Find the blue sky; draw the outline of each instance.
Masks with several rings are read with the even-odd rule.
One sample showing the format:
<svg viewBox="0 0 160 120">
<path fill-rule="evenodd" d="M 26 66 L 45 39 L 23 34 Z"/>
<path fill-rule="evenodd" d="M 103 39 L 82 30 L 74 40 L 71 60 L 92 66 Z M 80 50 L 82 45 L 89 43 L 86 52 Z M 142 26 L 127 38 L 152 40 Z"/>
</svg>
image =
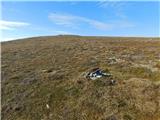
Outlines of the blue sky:
<svg viewBox="0 0 160 120">
<path fill-rule="evenodd" d="M 90 2 L 56 2 L 54 1 L 42 2 L 2 2 L 1 6 L 2 14 L 2 18 L 0 21 L 0 28 L 2 32 L 2 41 L 20 38 L 36 36 L 56 35 L 61 34 L 71 34 L 93 36 L 142 36 L 146 37 L 151 36 L 155 37 L 160 36 L 159 29 L 160 25 L 159 24 L 159 15 L 160 17 L 159 8 L 159 2 L 128 2 L 122 1 L 118 2 L 112 1 L 108 2 L 104 1 Z"/>
</svg>

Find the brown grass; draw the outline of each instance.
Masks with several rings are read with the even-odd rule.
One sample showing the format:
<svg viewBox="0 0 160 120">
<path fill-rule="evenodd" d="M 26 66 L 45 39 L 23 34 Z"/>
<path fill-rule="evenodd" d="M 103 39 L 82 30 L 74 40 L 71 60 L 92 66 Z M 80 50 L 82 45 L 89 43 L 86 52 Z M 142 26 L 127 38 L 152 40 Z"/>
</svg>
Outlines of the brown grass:
<svg viewBox="0 0 160 120">
<path fill-rule="evenodd" d="M 53 37 L 43 37 L 31 38 L 9 42 L 2 43 L 2 119 L 5 120 L 79 120 L 109 120 L 113 119 L 120 120 L 156 120 L 160 119 L 160 69 L 159 65 L 160 55 L 160 43 L 159 38 L 153 38 L 151 41 L 150 38 L 131 38 L 93 37 L 68 36 L 57 36 Z M 113 77 L 117 81 L 116 85 L 112 86 L 106 84 L 106 79 L 100 79 L 93 81 L 88 80 L 84 78 L 84 74 L 94 67 L 99 67 L 104 70 L 108 70 L 112 73 Z M 114 64 L 110 64 L 108 60 L 113 57 L 117 60 Z M 49 109 L 45 106 L 49 104 Z"/>
</svg>

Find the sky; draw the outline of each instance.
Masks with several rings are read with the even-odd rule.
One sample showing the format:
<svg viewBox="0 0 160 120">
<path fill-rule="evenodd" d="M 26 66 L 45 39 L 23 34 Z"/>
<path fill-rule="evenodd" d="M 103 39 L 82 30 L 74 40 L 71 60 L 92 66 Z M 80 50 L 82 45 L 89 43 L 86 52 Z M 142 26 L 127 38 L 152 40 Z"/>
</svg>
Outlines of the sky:
<svg viewBox="0 0 160 120">
<path fill-rule="evenodd" d="M 142 2 L 131 1 L 133 2 L 125 1 L 87 1 L 89 2 L 81 1 L 78 2 L 74 1 L 62 2 L 50 1 L 46 2 L 42 1 L 33 2 L 14 2 L 16 1 L 11 2 L 3 1 L 1 4 L 1 14 L 0 25 L 1 35 L 1 41 L 12 40 L 21 38 L 39 36 L 49 36 L 63 34 L 68 34 L 90 36 L 117 36 L 154 37 L 160 37 L 160 30 L 159 32 L 160 24 L 159 26 L 160 19 L 160 2 L 156 1 L 153 2 L 149 1 Z"/>
</svg>

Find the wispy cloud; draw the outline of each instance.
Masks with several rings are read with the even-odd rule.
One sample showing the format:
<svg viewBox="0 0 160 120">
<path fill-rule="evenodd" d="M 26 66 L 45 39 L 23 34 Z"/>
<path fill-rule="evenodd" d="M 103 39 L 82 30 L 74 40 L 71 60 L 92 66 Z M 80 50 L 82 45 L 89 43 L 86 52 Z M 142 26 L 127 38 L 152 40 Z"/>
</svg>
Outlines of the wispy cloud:
<svg viewBox="0 0 160 120">
<path fill-rule="evenodd" d="M 53 21 L 54 23 L 58 25 L 62 25 L 69 26 L 69 27 L 74 25 L 74 23 L 79 21 L 80 19 L 81 21 L 81 18 L 77 16 L 75 16 L 68 14 L 62 14 L 52 13 L 50 14 L 49 15 L 49 19 Z"/>
<path fill-rule="evenodd" d="M 0 20 L 0 30 L 13 30 L 17 28 L 22 27 L 29 26 L 30 24 L 25 22 L 13 21 Z"/>
<path fill-rule="evenodd" d="M 127 0 L 126 2 L 122 1 L 124 2 L 120 1 L 100 1 L 98 4 L 99 7 L 110 10 L 111 9 L 113 9 L 115 16 L 120 17 L 118 18 L 126 19 L 127 17 L 124 12 L 124 9 L 128 4 Z"/>
<path fill-rule="evenodd" d="M 50 20 L 54 23 L 58 25 L 62 25 L 62 26 L 75 28 L 80 27 L 81 24 L 85 24 L 84 23 L 89 25 L 90 26 L 100 30 L 110 30 L 115 28 L 119 28 L 134 27 L 134 24 L 128 21 L 124 20 L 114 20 L 111 22 L 104 22 L 92 19 L 87 18 L 85 17 L 79 16 L 63 13 L 64 14 L 60 13 L 50 13 L 52 14 L 48 14 L 50 15 L 48 16 Z"/>
<path fill-rule="evenodd" d="M 109 1 L 101 1 L 97 4 L 101 7 L 106 8 L 110 7 L 119 8 L 124 6 L 125 4 L 125 2 L 119 1 L 113 1 L 107 0 Z"/>
<path fill-rule="evenodd" d="M 83 23 L 87 24 L 98 29 L 105 30 L 107 30 L 111 28 L 112 26 L 108 24 L 97 20 L 91 19 L 84 17 L 74 15 L 68 14 L 51 13 L 50 15 L 49 13 L 49 19 L 53 22 L 58 25 L 63 25 L 67 27 L 78 27 L 78 24 L 79 26 L 82 22 Z"/>
</svg>

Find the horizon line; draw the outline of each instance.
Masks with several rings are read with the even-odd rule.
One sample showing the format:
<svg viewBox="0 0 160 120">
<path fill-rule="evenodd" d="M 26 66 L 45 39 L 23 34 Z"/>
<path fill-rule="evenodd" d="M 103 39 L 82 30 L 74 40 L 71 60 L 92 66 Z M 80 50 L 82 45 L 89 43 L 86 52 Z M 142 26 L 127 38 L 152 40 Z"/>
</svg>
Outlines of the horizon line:
<svg viewBox="0 0 160 120">
<path fill-rule="evenodd" d="M 5 42 L 14 41 L 24 39 L 36 38 L 40 37 L 49 37 L 64 36 L 70 36 L 85 37 L 110 37 L 115 38 L 113 37 L 118 38 L 116 37 L 123 38 L 160 38 L 160 36 L 132 36 L 128 35 L 128 36 L 123 35 L 125 36 L 115 35 L 112 36 L 108 35 L 109 36 L 105 35 L 85 35 L 71 34 L 59 34 L 55 35 L 43 35 L 41 36 L 41 35 L 24 37 L 15 38 L 11 39 L 13 38 L 10 39 L 2 40 L 3 39 L 2 37 L 0 42 L 2 42 L 0 43 Z"/>
</svg>

